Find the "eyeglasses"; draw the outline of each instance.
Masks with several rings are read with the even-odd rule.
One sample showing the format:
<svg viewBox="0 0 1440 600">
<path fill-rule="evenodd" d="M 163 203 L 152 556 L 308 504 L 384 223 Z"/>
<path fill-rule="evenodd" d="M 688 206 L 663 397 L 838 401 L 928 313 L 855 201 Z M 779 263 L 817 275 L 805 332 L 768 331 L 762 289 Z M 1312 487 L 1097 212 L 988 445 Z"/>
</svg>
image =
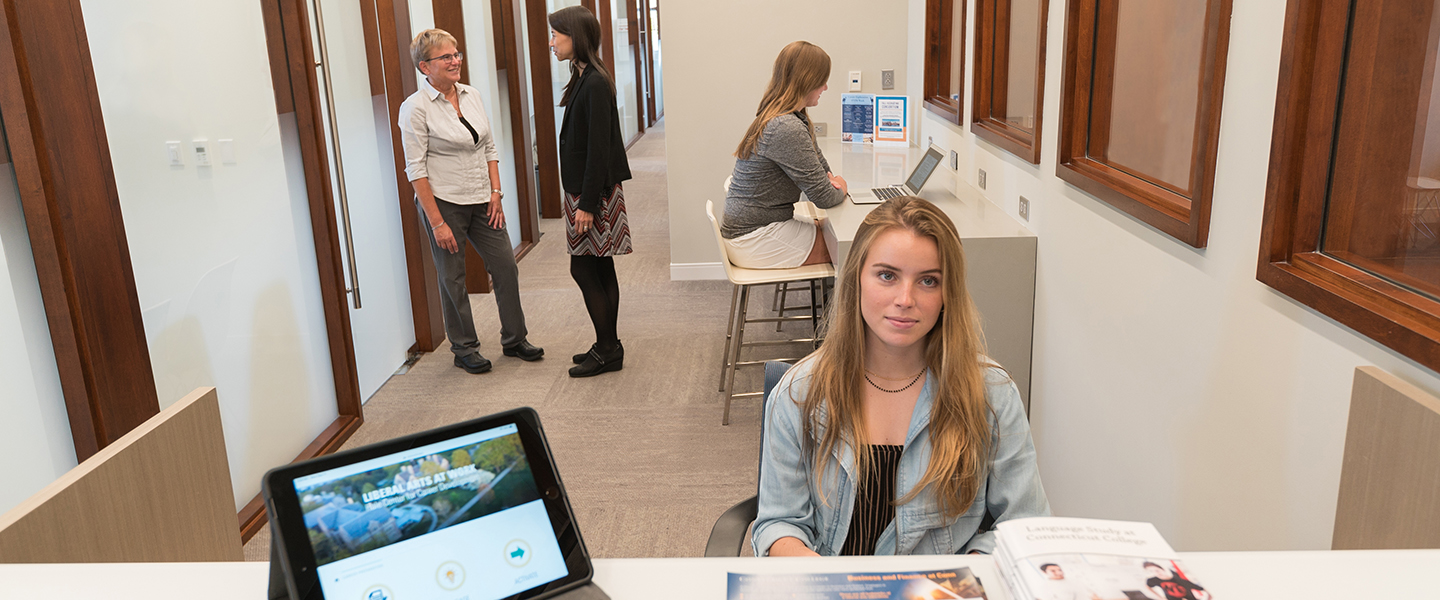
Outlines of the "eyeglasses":
<svg viewBox="0 0 1440 600">
<path fill-rule="evenodd" d="M 453 60 L 458 61 L 463 60 L 463 52 L 454 52 L 456 53 L 447 54 L 423 60 L 420 62 L 437 61 L 449 62 Z"/>
</svg>

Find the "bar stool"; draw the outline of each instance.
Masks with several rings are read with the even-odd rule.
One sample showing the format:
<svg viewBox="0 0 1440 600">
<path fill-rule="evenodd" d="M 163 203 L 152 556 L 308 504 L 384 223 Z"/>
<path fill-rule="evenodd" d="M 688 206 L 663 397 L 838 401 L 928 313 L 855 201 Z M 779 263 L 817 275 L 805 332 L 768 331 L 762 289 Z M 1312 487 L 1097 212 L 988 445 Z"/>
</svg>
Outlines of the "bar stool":
<svg viewBox="0 0 1440 600">
<path fill-rule="evenodd" d="M 734 384 L 735 371 L 738 367 L 764 364 L 766 360 L 740 361 L 742 348 L 805 343 L 813 348 L 818 339 L 818 323 L 816 315 L 821 315 L 823 295 L 817 291 L 822 281 L 835 275 L 834 264 L 809 265 L 788 269 L 747 269 L 733 265 L 728 256 L 728 248 L 721 234 L 719 223 L 713 212 L 713 202 L 707 199 L 705 209 L 721 254 L 723 267 L 733 287 L 732 298 L 720 379 L 720 391 L 726 393 L 722 423 L 727 426 L 731 402 L 735 398 L 762 397 L 764 392 L 735 393 Z M 806 316 L 751 318 L 747 315 L 750 291 L 752 286 L 808 282 L 811 288 L 811 314 Z M 745 326 L 750 323 L 777 323 L 811 320 L 812 337 L 744 342 Z M 804 355 L 791 358 L 771 359 L 791 362 L 801 359 Z"/>
</svg>

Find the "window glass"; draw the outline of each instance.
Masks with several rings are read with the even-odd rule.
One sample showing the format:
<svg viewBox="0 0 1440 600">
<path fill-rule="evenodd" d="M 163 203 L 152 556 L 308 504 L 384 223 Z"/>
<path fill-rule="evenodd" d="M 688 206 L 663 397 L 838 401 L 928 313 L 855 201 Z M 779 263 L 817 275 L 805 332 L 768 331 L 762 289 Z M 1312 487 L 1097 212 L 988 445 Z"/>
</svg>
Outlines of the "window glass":
<svg viewBox="0 0 1440 600">
<path fill-rule="evenodd" d="M 963 41 L 965 7 L 963 2 L 952 2 L 951 12 L 949 48 L 949 73 L 946 97 L 958 107 L 960 103 L 960 95 L 963 89 L 964 66 Z"/>
<path fill-rule="evenodd" d="M 1321 251 L 1440 301 L 1440 198 L 1440 62 L 1438 58 L 1440 25 L 1383 15 L 1373 29 L 1381 40 L 1373 55 L 1353 58 L 1346 66 L 1346 78 L 1386 92 L 1385 97 L 1363 98 L 1349 91 L 1342 97 L 1331 193 L 1327 199 Z M 1409 3 L 1438 15 L 1437 3 L 1427 0 Z"/>
<path fill-rule="evenodd" d="M 1033 132 L 1035 122 L 1037 73 L 1039 68 L 1039 38 L 1042 0 L 1011 0 L 1009 4 L 1008 40 L 1006 58 L 1006 87 L 1003 106 L 996 106 L 996 112 L 1003 110 L 1004 119 L 1010 125 Z"/>
<path fill-rule="evenodd" d="M 1090 125 L 1089 156 L 1153 182 L 1165 184 L 1181 192 L 1189 192 L 1205 28 L 1206 0 L 1100 0 L 1098 12 L 1095 87 Z M 1113 47 L 1106 47 L 1107 28 L 1113 33 Z M 1107 83 L 1104 65 L 1108 60 L 1112 69 Z"/>
</svg>

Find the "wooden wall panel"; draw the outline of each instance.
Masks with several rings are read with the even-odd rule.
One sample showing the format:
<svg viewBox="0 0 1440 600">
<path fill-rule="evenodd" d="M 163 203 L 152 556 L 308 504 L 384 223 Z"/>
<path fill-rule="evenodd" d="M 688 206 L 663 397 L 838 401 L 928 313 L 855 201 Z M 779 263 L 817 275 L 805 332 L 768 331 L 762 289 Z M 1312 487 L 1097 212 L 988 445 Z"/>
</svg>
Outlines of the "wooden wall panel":
<svg viewBox="0 0 1440 600">
<path fill-rule="evenodd" d="M 1381 549 L 1440 548 L 1440 399 L 1377 368 L 1368 366 L 1356 369 L 1349 416 L 1331 549 Z"/>
<path fill-rule="evenodd" d="M 0 516 L 0 563 L 177 562 L 243 560 L 240 536 L 234 520 L 234 500 L 216 389 L 201 388 L 175 403 L 85 461 L 12 510 Z"/>
<path fill-rule="evenodd" d="M 78 0 L 43 2 L 0 0 L 0 107 L 9 144 L 77 456 L 82 461 L 160 411 L 90 54 Z"/>
</svg>

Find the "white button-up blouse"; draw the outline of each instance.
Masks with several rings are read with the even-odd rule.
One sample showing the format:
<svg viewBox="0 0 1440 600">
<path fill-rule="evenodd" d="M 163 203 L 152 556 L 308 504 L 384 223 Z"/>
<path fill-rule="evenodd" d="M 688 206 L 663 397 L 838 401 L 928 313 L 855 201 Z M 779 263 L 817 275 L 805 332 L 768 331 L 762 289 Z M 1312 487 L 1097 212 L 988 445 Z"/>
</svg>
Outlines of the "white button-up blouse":
<svg viewBox="0 0 1440 600">
<path fill-rule="evenodd" d="M 399 124 L 405 156 L 407 178 L 412 181 L 427 177 L 434 196 L 452 204 L 469 205 L 486 203 L 490 200 L 492 187 L 489 177 L 488 162 L 499 160 L 480 94 L 474 87 L 456 83 L 461 111 L 457 113 L 452 104 L 422 77 L 419 83 L 420 89 L 405 100 L 399 110 Z M 461 113 L 478 135 L 478 143 L 460 119 Z"/>
</svg>

